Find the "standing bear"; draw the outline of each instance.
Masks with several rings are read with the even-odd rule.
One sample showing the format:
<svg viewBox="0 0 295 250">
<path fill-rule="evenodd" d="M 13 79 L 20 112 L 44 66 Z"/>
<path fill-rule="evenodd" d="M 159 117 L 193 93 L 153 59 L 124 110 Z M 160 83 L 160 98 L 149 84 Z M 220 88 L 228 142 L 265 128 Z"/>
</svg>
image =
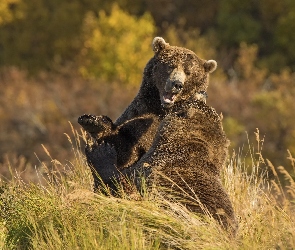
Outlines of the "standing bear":
<svg viewBox="0 0 295 250">
<path fill-rule="evenodd" d="M 144 70 L 142 83 L 139 91 L 137 95 L 120 117 L 114 123 L 106 116 L 102 116 L 84 115 L 78 118 L 79 124 L 87 131 L 91 134 L 92 140 L 89 140 L 86 146 L 85 151 L 88 163 L 91 167 L 95 183 L 95 187 L 99 187 L 101 179 L 106 184 L 112 185 L 111 177 L 114 173 L 113 170 L 104 167 L 108 161 L 108 157 L 102 154 L 104 145 L 102 142 L 109 143 L 113 146 L 116 152 L 117 159 L 116 166 L 120 172 L 139 161 L 144 154 L 149 150 L 151 146 L 159 125 L 166 113 L 176 104 L 181 105 L 181 103 L 195 100 L 199 98 L 204 98 L 203 93 L 207 90 L 209 79 L 209 73 L 213 72 L 216 68 L 217 63 L 213 60 L 205 60 L 201 59 L 193 52 L 185 48 L 169 45 L 162 37 L 155 37 L 152 44 L 154 55 L 147 64 Z M 100 177 L 98 179 L 97 172 Z"/>
</svg>

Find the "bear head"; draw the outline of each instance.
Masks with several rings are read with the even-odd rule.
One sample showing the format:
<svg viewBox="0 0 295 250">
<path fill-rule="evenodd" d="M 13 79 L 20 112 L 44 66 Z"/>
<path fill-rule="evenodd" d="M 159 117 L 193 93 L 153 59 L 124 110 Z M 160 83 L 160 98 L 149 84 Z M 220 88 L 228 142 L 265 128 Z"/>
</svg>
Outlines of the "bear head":
<svg viewBox="0 0 295 250">
<path fill-rule="evenodd" d="M 192 51 L 185 48 L 169 45 L 162 37 L 154 37 L 152 45 L 154 53 L 153 80 L 159 91 L 161 103 L 164 108 L 170 108 L 177 102 L 182 100 L 195 99 L 197 98 L 198 93 L 206 91 L 209 80 L 209 73 L 212 73 L 216 69 L 217 65 L 216 60 L 205 60 L 201 59 Z"/>
</svg>

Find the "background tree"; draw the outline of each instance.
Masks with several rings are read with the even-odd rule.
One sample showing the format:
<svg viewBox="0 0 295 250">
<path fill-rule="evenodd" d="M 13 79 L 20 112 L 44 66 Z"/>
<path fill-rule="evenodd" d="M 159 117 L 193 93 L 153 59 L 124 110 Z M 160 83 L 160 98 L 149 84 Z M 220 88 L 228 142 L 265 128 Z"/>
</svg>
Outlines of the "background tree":
<svg viewBox="0 0 295 250">
<path fill-rule="evenodd" d="M 80 66 L 80 70 L 83 76 L 87 78 L 99 78 L 108 81 L 119 81 L 131 85 L 137 85 L 141 82 L 143 69 L 148 61 L 152 56 L 151 42 L 155 33 L 155 29 L 153 21 L 149 14 L 145 14 L 141 17 L 132 16 L 122 10 L 114 4 L 109 15 L 104 11 L 100 11 L 97 18 L 91 11 L 86 17 L 84 24 L 84 45 L 81 51 L 81 57 L 79 58 Z"/>
<path fill-rule="evenodd" d="M 0 30 L 1 37 L 0 42 L 0 65 L 5 66 L 10 65 L 14 65 L 27 70 L 32 73 L 37 73 L 41 70 L 55 69 L 72 61 L 75 56 L 79 51 L 83 43 L 81 39 L 81 28 L 86 12 L 94 9 L 96 10 L 105 6 L 104 1 L 88 1 L 75 0 L 71 1 L 61 0 L 53 0 L 49 1 L 45 0 L 22 0 L 14 1 L 10 0 L 8 3 L 8 14 L 6 15 L 10 17 L 10 22 L 2 23 Z"/>
<path fill-rule="evenodd" d="M 2 25 L 10 22 L 14 19 L 12 11 L 15 5 L 19 3 L 19 0 L 2 0 L 0 4 L 0 25 Z M 18 12 L 17 15 L 17 17 L 21 17 L 21 13 Z"/>
</svg>

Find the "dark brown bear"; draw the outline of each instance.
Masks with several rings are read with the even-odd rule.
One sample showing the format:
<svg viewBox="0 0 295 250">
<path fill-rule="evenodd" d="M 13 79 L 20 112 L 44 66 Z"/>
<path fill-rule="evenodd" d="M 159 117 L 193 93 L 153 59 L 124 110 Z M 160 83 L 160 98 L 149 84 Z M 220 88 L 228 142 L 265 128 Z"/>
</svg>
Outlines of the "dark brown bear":
<svg viewBox="0 0 295 250">
<path fill-rule="evenodd" d="M 165 114 L 175 104 L 197 99 L 199 95 L 208 88 L 209 74 L 215 70 L 217 63 L 213 60 L 205 60 L 198 58 L 195 53 L 187 49 L 181 47 L 171 46 L 160 37 L 155 37 L 152 44 L 154 55 L 147 64 L 144 70 L 143 79 L 140 89 L 136 97 L 115 123 L 105 116 L 100 116 L 84 115 L 78 118 L 78 122 L 86 131 L 90 132 L 93 139 L 86 147 L 85 151 L 88 162 L 93 168 L 93 173 L 96 187 L 99 183 L 95 170 L 100 175 L 105 183 L 109 183 L 109 177 L 110 170 L 104 167 L 104 162 L 108 161 L 102 152 L 103 152 L 101 143 L 104 142 L 112 144 L 117 153 L 117 168 L 121 171 L 126 168 L 137 162 L 150 148 L 159 125 Z"/>
<path fill-rule="evenodd" d="M 226 228 L 231 232 L 235 234 L 236 224 L 234 213 L 231 202 L 221 183 L 220 176 L 220 170 L 224 166 L 227 156 L 229 142 L 224 132 L 220 118 L 213 108 L 209 107 L 202 100 L 186 101 L 181 103 L 177 103 L 170 109 L 168 114 L 161 122 L 150 150 L 135 164 L 129 168 L 125 169 L 120 173 L 115 169 L 116 161 L 116 153 L 111 144 L 104 144 L 104 150 L 103 154 L 107 156 L 109 162 L 105 162 L 105 167 L 111 172 L 115 173 L 114 178 L 119 178 L 121 173 L 131 179 L 135 179 L 139 189 L 140 187 L 140 178 L 144 175 L 150 184 L 153 183 L 160 187 L 164 187 L 164 192 L 172 192 L 179 195 L 180 200 L 191 210 L 198 213 L 205 213 L 207 211 Z"/>
</svg>

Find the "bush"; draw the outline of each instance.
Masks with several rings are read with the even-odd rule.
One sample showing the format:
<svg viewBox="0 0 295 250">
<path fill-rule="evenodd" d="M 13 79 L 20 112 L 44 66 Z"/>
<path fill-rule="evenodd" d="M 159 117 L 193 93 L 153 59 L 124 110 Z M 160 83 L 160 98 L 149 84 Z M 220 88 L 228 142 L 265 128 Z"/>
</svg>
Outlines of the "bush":
<svg viewBox="0 0 295 250">
<path fill-rule="evenodd" d="M 110 15 L 107 15 L 105 11 L 100 11 L 97 19 L 92 13 L 88 13 L 84 25 L 84 30 L 85 40 L 79 61 L 81 66 L 80 70 L 83 76 L 87 78 L 100 78 L 104 80 L 111 81 L 118 80 L 123 83 L 127 83 L 131 85 L 138 85 L 142 78 L 143 69 L 147 62 L 152 56 L 151 42 L 155 32 L 155 28 L 151 16 L 147 13 L 138 18 L 130 15 L 123 11 L 115 4 L 112 8 Z"/>
</svg>

